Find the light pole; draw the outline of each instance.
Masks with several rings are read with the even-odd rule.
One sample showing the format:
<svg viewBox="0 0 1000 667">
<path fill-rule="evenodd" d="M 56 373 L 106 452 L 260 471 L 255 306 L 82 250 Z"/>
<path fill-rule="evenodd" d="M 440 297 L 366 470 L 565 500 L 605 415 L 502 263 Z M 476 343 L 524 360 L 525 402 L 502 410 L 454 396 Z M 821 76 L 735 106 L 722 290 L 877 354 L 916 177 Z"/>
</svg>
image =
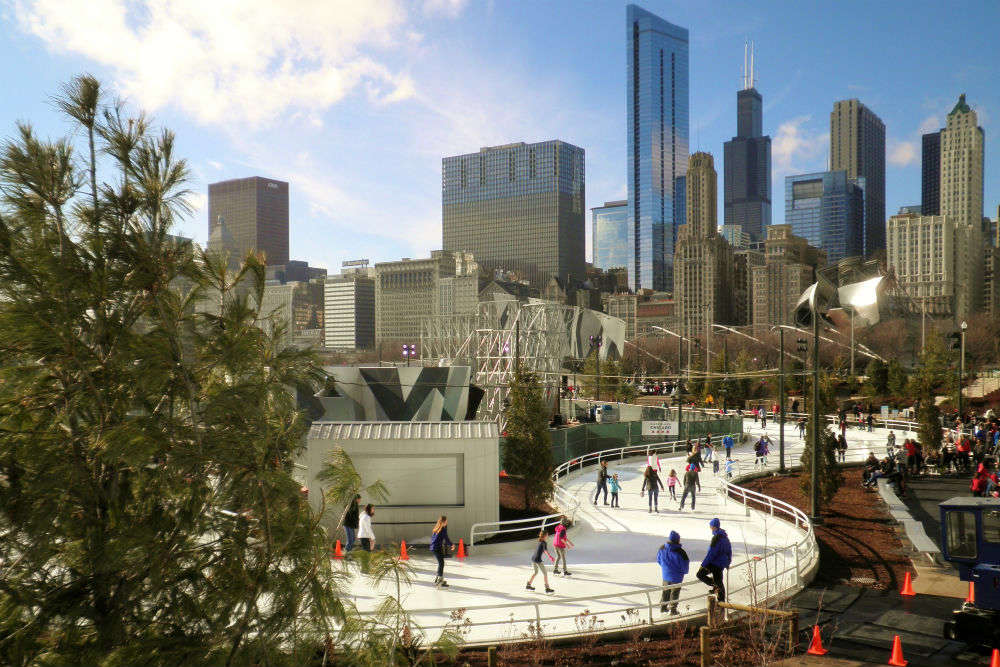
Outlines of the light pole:
<svg viewBox="0 0 1000 667">
<path fill-rule="evenodd" d="M 785 460 L 784 424 L 785 418 L 785 384 L 784 345 L 783 340 L 784 328 L 778 325 L 779 339 L 779 388 L 778 392 L 779 404 L 779 472 L 786 473 Z"/>
<path fill-rule="evenodd" d="M 963 320 L 960 326 L 961 330 L 960 351 L 959 377 L 957 402 L 958 410 L 958 416 L 960 420 L 963 418 L 962 393 L 962 387 L 964 380 L 965 352 L 965 347 L 966 331 L 968 327 L 967 322 Z"/>
<path fill-rule="evenodd" d="M 852 381 L 855 376 L 855 342 L 854 319 L 854 315 L 855 311 L 853 307 L 849 307 L 848 309 L 850 316 L 850 374 Z"/>
<path fill-rule="evenodd" d="M 678 425 L 678 432 L 677 436 L 679 441 L 681 434 L 681 429 L 683 421 L 682 407 L 681 367 L 683 350 L 682 346 L 684 337 L 666 328 L 651 324 L 651 328 L 673 336 L 677 338 L 678 345 L 677 354 L 677 375 L 675 380 L 674 391 L 677 401 Z"/>
<path fill-rule="evenodd" d="M 409 361 L 411 357 L 415 356 L 416 352 L 416 346 L 413 344 L 402 344 L 402 355 L 406 361 L 406 367 L 410 366 Z"/>
<path fill-rule="evenodd" d="M 820 435 L 819 430 L 820 425 L 819 404 L 819 356 L 818 352 L 819 336 L 819 321 L 818 304 L 814 302 L 812 311 L 813 337 L 812 361 L 813 365 L 812 408 L 812 434 L 811 469 L 811 521 L 815 524 L 823 523 L 820 516 L 818 480 L 817 470 L 819 458 Z"/>
</svg>

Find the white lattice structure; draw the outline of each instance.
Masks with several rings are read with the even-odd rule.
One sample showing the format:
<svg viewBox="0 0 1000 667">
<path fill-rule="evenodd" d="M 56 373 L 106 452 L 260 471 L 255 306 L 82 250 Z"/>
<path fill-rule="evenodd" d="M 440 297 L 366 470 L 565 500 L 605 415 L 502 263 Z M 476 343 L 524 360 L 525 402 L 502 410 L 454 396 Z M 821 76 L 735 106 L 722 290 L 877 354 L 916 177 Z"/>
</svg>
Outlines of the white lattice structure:
<svg viewBox="0 0 1000 667">
<path fill-rule="evenodd" d="M 624 321 L 592 310 L 534 299 L 526 303 L 510 300 L 482 301 L 475 322 L 464 316 L 425 318 L 422 328 L 421 349 L 424 362 L 469 364 L 476 370 L 473 382 L 484 390 L 485 394 L 479 410 L 479 420 L 497 420 L 503 428 L 502 415 L 511 380 L 518 365 L 537 374 L 545 388 L 546 400 L 554 401 L 558 390 L 562 365 L 567 358 L 582 359 L 592 351 L 591 336 L 602 336 L 601 359 L 620 357 L 626 332 Z"/>
</svg>

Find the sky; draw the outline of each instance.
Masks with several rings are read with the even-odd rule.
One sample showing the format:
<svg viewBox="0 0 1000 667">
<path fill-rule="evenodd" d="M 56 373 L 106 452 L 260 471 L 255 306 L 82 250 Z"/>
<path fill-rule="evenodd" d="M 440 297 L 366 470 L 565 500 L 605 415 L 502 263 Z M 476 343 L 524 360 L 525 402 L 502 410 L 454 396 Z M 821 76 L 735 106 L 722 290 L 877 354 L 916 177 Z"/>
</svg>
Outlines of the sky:
<svg viewBox="0 0 1000 667">
<path fill-rule="evenodd" d="M 207 183 L 257 174 L 290 182 L 290 256 L 336 272 L 342 261 L 360 258 L 382 261 L 423 256 L 441 245 L 441 159 L 492 145 L 561 139 L 586 149 L 587 253 L 590 258 L 590 208 L 626 196 L 626 3 L 606 1 L 346 0 L 0 0 L 0 59 L 5 64 L 0 102 L 0 136 L 10 138 L 18 121 L 29 121 L 43 134 L 56 138 L 74 130 L 56 114 L 50 99 L 71 76 L 87 72 L 177 134 L 177 149 L 190 163 L 193 213 L 176 232 L 203 242 L 207 241 Z M 825 169 L 829 150 L 829 113 L 835 100 L 857 97 L 885 121 L 887 136 L 886 214 L 920 201 L 920 133 L 939 129 L 960 93 L 965 93 L 986 134 L 984 215 L 996 218 L 1000 195 L 1000 2 L 846 1 L 800 2 L 679 2 L 651 0 L 637 4 L 690 31 L 690 148 L 713 153 L 719 175 L 719 212 L 722 216 L 722 144 L 735 134 L 735 107 L 745 39 L 756 42 L 757 87 L 764 99 L 764 132 L 772 137 L 772 223 L 784 221 L 784 176 Z"/>
</svg>

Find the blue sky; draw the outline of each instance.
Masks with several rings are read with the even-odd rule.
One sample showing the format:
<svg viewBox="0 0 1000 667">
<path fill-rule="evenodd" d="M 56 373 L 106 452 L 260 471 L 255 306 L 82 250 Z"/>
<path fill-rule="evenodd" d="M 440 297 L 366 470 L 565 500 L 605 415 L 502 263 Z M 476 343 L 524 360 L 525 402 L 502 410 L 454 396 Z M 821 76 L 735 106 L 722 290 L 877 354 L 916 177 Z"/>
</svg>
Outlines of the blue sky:
<svg viewBox="0 0 1000 667">
<path fill-rule="evenodd" d="M 587 208 L 625 195 L 625 2 L 477 2 L 473 0 L 278 2 L 258 0 L 86 0 L 0 0 L 0 54 L 4 67 L 0 117 L 3 136 L 11 136 L 16 120 L 30 120 L 43 134 L 58 135 L 67 131 L 48 99 L 70 76 L 88 70 L 177 133 L 180 152 L 190 160 L 197 211 L 178 230 L 203 242 L 207 232 L 205 197 L 208 182 L 258 174 L 290 181 L 291 189 L 291 256 L 336 271 L 342 260 L 366 257 L 376 261 L 421 256 L 441 244 L 440 158 L 475 151 L 481 146 L 558 138 L 586 148 Z M 756 41 L 758 87 L 764 98 L 764 130 L 773 137 L 773 222 L 783 220 L 784 175 L 826 168 L 830 112 L 833 101 L 857 96 L 887 123 L 887 214 L 920 199 L 920 132 L 939 128 L 960 93 L 966 93 L 986 132 L 985 214 L 995 218 L 1000 197 L 1000 61 L 997 36 L 1000 3 L 994 2 L 646 2 L 638 4 L 689 30 L 691 39 L 691 148 L 711 152 L 721 175 L 723 143 L 735 133 L 735 103 L 745 38 Z"/>
</svg>

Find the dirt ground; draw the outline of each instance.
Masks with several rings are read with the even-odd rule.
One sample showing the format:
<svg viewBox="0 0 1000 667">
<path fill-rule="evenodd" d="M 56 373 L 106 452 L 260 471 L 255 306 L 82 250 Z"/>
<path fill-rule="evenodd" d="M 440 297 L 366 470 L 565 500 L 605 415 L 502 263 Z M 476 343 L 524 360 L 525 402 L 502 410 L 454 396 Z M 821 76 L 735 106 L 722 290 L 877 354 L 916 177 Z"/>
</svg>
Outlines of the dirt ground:
<svg viewBox="0 0 1000 667">
<path fill-rule="evenodd" d="M 896 530 L 896 523 L 888 514 L 885 506 L 876 491 L 861 488 L 861 468 L 846 468 L 844 472 L 844 483 L 830 504 L 822 512 L 824 523 L 816 528 L 817 539 L 820 545 L 820 570 L 815 580 L 816 584 L 845 584 L 881 590 L 900 589 L 906 571 L 914 571 Z M 809 501 L 801 491 L 799 473 L 789 475 L 770 477 L 745 483 L 746 487 L 783 500 L 805 511 L 809 512 Z"/>
<path fill-rule="evenodd" d="M 820 568 L 814 583 L 821 585 L 846 584 L 880 590 L 900 588 L 905 571 L 914 571 L 895 530 L 895 525 L 878 495 L 861 487 L 861 469 L 852 468 L 844 470 L 844 483 L 823 513 L 824 522 L 816 531 L 821 553 Z M 498 647 L 495 665 L 506 667 L 525 667 L 537 665 L 614 665 L 621 667 L 664 665 L 683 667 L 699 664 L 697 629 L 679 624 L 653 636 L 649 627 L 638 627 L 624 639 L 605 640 L 594 637 L 570 646 L 555 646 L 548 642 L 538 640 Z M 753 638 L 745 638 L 741 643 L 736 635 L 723 646 L 716 645 L 717 663 L 733 667 L 761 664 L 760 629 L 755 629 Z M 745 487 L 763 492 L 808 511 L 808 500 L 800 490 L 798 473 L 746 482 Z M 455 664 L 476 667 L 488 665 L 486 651 L 462 651 Z M 518 488 L 508 482 L 507 494 L 519 495 Z M 581 614 L 580 624 L 587 624 L 587 614 Z M 501 498 L 506 486 L 501 482 Z M 523 496 L 518 504 L 523 509 Z"/>
</svg>

